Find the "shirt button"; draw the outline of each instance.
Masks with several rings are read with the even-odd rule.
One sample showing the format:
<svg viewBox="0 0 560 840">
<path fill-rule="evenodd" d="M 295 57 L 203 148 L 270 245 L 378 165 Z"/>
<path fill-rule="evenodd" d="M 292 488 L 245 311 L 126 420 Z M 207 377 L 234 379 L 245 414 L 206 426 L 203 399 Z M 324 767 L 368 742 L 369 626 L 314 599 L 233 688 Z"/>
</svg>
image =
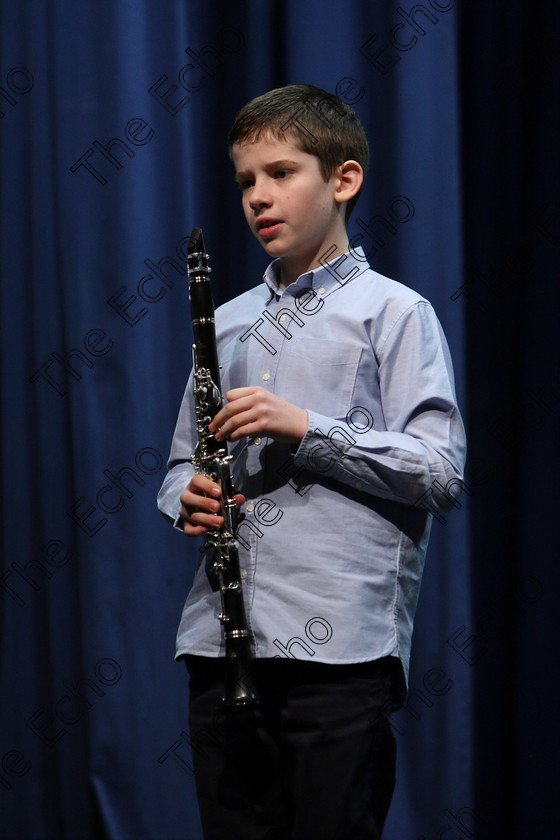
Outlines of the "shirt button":
<svg viewBox="0 0 560 840">
<path fill-rule="evenodd" d="M 261 444 L 262 440 L 260 437 L 256 437 L 254 440 L 254 445 L 258 446 Z"/>
<path fill-rule="evenodd" d="M 324 287 L 320 287 L 317 291 L 317 295 L 318 294 L 320 295 L 325 293 L 325 289 Z"/>
<path fill-rule="evenodd" d="M 263 375 L 262 379 L 265 381 L 268 381 L 270 378 L 270 374 L 271 373 L 267 372 Z"/>
<path fill-rule="evenodd" d="M 241 579 L 244 580 L 247 578 L 247 572 L 244 570 L 242 570 L 241 573 Z"/>
<path fill-rule="evenodd" d="M 246 509 L 248 512 L 252 512 L 254 509 L 254 504 L 250 502 L 246 505 Z"/>
</svg>

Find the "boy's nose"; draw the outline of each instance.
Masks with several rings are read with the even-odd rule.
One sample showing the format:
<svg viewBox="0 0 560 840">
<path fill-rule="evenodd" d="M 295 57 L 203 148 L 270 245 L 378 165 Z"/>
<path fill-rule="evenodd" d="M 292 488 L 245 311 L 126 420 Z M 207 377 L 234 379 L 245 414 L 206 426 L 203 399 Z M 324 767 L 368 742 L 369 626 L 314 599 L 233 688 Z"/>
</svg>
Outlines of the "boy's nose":
<svg viewBox="0 0 560 840">
<path fill-rule="evenodd" d="M 250 199 L 250 207 L 255 210 L 264 206 L 270 206 L 271 200 L 270 192 L 262 181 L 257 181 L 253 187 Z"/>
</svg>

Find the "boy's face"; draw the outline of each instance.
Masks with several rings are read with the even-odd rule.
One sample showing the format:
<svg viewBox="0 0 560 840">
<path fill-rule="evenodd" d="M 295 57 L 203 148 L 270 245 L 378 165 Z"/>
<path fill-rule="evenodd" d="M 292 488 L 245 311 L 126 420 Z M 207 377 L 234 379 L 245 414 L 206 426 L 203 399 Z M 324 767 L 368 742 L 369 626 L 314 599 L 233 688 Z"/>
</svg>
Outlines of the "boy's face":
<svg viewBox="0 0 560 840">
<path fill-rule="evenodd" d="M 232 151 L 237 181 L 242 190 L 242 202 L 245 215 L 252 232 L 272 258 L 281 257 L 301 273 L 317 265 L 317 260 L 340 236 L 340 225 L 344 229 L 335 195 L 338 178 L 335 173 L 326 183 L 321 173 L 319 159 L 301 150 L 290 140 L 280 140 L 271 135 L 264 135 L 257 142 L 234 144 Z"/>
</svg>

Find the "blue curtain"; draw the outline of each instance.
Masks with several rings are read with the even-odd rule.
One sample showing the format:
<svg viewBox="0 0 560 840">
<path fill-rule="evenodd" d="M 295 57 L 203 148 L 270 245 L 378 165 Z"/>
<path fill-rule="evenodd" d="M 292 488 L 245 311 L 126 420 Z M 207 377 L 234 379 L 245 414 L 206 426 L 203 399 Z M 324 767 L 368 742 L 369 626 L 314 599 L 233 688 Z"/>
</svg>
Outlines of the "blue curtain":
<svg viewBox="0 0 560 840">
<path fill-rule="evenodd" d="M 224 140 L 234 116 L 247 100 L 276 86 L 303 81 L 327 88 L 355 107 L 371 140 L 372 164 L 349 234 L 363 234 L 374 268 L 416 289 L 433 302 L 449 340 L 469 439 L 466 492 L 454 511 L 434 522 L 415 633 L 409 697 L 392 721 L 399 747 L 398 783 L 385 834 L 387 840 L 448 836 L 520 838 L 553 835 L 555 748 L 555 591 L 557 419 L 560 378 L 552 347 L 558 320 L 558 91 L 560 75 L 560 14 L 555 3 L 434 0 L 422 2 L 231 2 L 120 0 L 109 3 L 28 0 L 25 4 L 2 2 L 0 71 L 3 565 L 0 579 L 1 637 L 0 836 L 6 840 L 199 839 L 200 832 L 189 743 L 186 674 L 173 660 L 175 630 L 192 575 L 197 548 L 173 532 L 154 507 L 189 366 L 191 339 L 186 284 L 186 240 L 194 226 L 202 227 L 211 260 L 217 305 L 258 282 L 268 259 L 245 228 Z"/>
</svg>

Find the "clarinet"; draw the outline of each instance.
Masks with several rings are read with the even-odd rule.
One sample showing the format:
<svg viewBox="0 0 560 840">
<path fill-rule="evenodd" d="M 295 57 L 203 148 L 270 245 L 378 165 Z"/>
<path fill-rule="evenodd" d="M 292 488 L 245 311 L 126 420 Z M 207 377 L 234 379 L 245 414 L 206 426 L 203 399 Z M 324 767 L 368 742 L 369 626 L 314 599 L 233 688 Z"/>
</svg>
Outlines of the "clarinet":
<svg viewBox="0 0 560 840">
<path fill-rule="evenodd" d="M 225 691 L 222 705 L 230 708 L 251 707 L 260 703 L 252 674 L 251 634 L 247 625 L 242 589 L 238 548 L 235 535 L 239 519 L 239 510 L 234 498 L 234 486 L 229 464 L 233 457 L 228 452 L 226 441 L 218 442 L 207 427 L 223 405 L 215 330 L 214 308 L 210 286 L 210 272 L 201 229 L 195 227 L 189 240 L 187 257 L 190 306 L 194 339 L 193 350 L 193 363 L 195 414 L 198 441 L 191 460 L 196 472 L 208 476 L 221 487 L 220 514 L 224 520 L 220 527 L 207 532 L 202 550 L 209 580 L 214 592 L 219 589 L 221 597 L 221 611 L 219 618 L 223 630 L 226 662 Z"/>
</svg>

